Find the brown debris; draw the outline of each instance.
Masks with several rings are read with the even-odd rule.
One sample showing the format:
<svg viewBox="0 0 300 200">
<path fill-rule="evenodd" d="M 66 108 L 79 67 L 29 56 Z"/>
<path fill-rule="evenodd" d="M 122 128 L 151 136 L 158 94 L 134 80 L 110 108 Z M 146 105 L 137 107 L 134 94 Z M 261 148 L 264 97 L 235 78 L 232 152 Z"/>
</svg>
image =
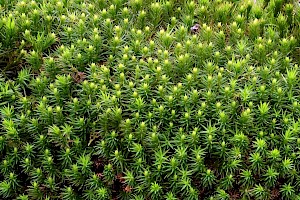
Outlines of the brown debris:
<svg viewBox="0 0 300 200">
<path fill-rule="evenodd" d="M 123 190 L 127 193 L 130 193 L 132 190 L 132 186 L 131 188 L 128 184 Z"/>
<path fill-rule="evenodd" d="M 230 199 L 235 200 L 236 200 L 240 199 L 240 195 L 238 191 L 234 190 L 235 191 L 229 192 L 230 194 Z"/>
<path fill-rule="evenodd" d="M 76 72 L 72 74 L 72 76 L 73 80 L 77 83 L 80 83 L 85 80 L 86 76 L 87 75 L 83 72 Z"/>
<path fill-rule="evenodd" d="M 122 173 L 120 173 L 116 175 L 116 178 L 122 183 L 126 182 L 125 181 L 125 180 Z"/>
<path fill-rule="evenodd" d="M 271 199 L 274 200 L 279 199 L 279 197 L 280 193 L 278 188 L 275 188 L 271 190 Z"/>
</svg>

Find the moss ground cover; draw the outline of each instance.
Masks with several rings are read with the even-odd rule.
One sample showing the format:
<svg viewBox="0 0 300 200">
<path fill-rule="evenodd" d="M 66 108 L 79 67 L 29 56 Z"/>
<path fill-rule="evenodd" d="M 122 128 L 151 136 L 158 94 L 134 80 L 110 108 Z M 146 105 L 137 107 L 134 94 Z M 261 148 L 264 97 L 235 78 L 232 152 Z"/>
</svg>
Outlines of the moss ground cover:
<svg viewBox="0 0 300 200">
<path fill-rule="evenodd" d="M 75 200 L 127 199 L 140 200 L 186 200 L 207 199 L 211 200 L 248 199 L 300 199 L 300 83 L 299 79 L 300 43 L 300 6 L 298 1 L 279 0 L 233 1 L 209 0 L 158 0 L 0 0 L 0 199 Z"/>
</svg>

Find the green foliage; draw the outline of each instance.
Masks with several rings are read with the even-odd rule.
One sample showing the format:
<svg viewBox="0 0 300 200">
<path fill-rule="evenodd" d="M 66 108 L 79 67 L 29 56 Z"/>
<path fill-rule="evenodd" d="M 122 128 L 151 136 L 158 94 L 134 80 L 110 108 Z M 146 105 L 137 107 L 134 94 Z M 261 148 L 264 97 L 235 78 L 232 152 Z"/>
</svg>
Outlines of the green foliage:
<svg viewBox="0 0 300 200">
<path fill-rule="evenodd" d="M 0 0 L 0 199 L 61 199 L 72 200 L 125 199 L 182 200 L 213 199 L 223 200 L 236 199 L 299 199 L 300 185 L 299 163 L 300 143 L 299 63 L 300 57 L 300 6 L 295 2 L 279 0 L 234 1 L 206 0 L 193 1 L 111 0 L 51 0 L 47 1 L 33 0 Z"/>
</svg>

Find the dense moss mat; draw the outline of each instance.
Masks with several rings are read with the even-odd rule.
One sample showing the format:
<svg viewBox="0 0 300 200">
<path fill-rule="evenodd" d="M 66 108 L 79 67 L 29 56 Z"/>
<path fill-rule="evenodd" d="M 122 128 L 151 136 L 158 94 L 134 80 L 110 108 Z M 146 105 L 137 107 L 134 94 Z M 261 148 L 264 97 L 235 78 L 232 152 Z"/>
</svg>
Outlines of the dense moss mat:
<svg viewBox="0 0 300 200">
<path fill-rule="evenodd" d="M 247 1 L 200 0 L 196 1 L 164 0 L 155 2 L 148 0 L 35 0 L 0 0 L 0 121 L 0 199 L 41 199 L 90 200 L 113 199 L 185 200 L 204 199 L 216 200 L 237 199 L 300 199 L 300 109 L 299 96 L 300 22 L 299 3 L 285 0 Z"/>
</svg>

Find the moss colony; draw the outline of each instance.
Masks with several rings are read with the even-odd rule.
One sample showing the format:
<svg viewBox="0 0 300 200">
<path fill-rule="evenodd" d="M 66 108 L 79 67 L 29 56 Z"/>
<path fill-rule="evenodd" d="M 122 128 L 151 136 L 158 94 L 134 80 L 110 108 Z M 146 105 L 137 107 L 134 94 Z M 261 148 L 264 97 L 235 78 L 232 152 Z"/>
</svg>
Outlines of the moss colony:
<svg viewBox="0 0 300 200">
<path fill-rule="evenodd" d="M 131 199 L 136 200 L 208 200 L 251 199 L 263 200 L 272 199 L 300 199 L 300 83 L 299 79 L 300 39 L 300 8 L 298 2 L 284 0 L 246 1 L 200 0 L 196 1 L 164 0 L 155 2 L 150 0 L 0 0 L 0 117 L 0 199 L 37 200 L 50 200 L 54 199 L 75 200 Z"/>
</svg>

